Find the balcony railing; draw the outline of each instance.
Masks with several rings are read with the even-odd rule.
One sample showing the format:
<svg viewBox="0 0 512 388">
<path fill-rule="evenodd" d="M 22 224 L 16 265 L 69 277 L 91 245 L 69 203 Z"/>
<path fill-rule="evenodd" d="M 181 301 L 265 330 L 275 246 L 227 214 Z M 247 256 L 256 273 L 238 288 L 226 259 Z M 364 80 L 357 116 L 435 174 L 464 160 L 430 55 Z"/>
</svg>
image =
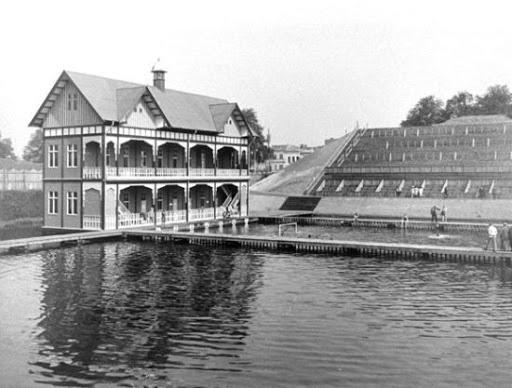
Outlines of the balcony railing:
<svg viewBox="0 0 512 388">
<path fill-rule="evenodd" d="M 187 172 L 186 168 L 157 168 L 156 171 L 156 175 L 159 176 L 186 176 Z"/>
<path fill-rule="evenodd" d="M 101 229 L 101 217 L 98 215 L 84 215 L 83 218 L 83 228 L 86 229 Z"/>
<path fill-rule="evenodd" d="M 141 177 L 154 176 L 155 174 L 155 170 L 154 168 L 144 167 L 120 167 L 118 170 L 118 176 L 143 176 Z"/>
<path fill-rule="evenodd" d="M 119 228 L 133 227 L 135 226 L 150 225 L 154 224 L 154 219 L 149 215 L 138 213 L 124 213 L 119 215 Z"/>
<path fill-rule="evenodd" d="M 187 176 L 187 168 L 162 168 L 140 167 L 105 167 L 105 172 L 108 177 L 114 177 L 118 176 L 123 177 L 133 177 L 178 176 Z M 217 169 L 217 173 L 214 168 L 189 168 L 189 176 L 215 176 L 216 173 L 219 176 L 247 176 L 247 170 L 231 169 Z M 89 167 L 83 166 L 83 179 L 102 179 L 102 169 L 99 167 Z"/>
<path fill-rule="evenodd" d="M 215 174 L 215 169 L 211 168 L 190 168 L 189 171 L 189 175 L 194 176 L 214 176 Z"/>
<path fill-rule="evenodd" d="M 157 224 L 162 225 L 170 224 L 172 223 L 185 222 L 186 220 L 186 210 L 178 210 L 176 211 L 167 211 L 159 212 L 157 216 Z"/>
<path fill-rule="evenodd" d="M 83 178 L 86 179 L 101 179 L 102 173 L 102 171 L 100 167 L 85 167 L 84 165 L 83 170 Z"/>
<path fill-rule="evenodd" d="M 208 219 L 213 219 L 214 217 L 214 208 L 203 208 L 201 209 L 190 209 L 189 214 L 189 220 L 194 221 Z"/>
</svg>

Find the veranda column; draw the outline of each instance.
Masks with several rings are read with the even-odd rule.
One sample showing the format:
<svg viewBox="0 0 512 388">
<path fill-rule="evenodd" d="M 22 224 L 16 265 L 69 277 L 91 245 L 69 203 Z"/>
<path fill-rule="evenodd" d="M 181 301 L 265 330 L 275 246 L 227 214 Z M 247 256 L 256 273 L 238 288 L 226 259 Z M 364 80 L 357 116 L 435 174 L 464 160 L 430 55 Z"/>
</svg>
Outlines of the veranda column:
<svg viewBox="0 0 512 388">
<path fill-rule="evenodd" d="M 185 199 L 186 218 L 186 222 L 188 223 L 190 219 L 189 217 L 190 207 L 190 203 L 189 199 L 190 197 L 189 190 L 189 181 L 186 182 Z"/>
<path fill-rule="evenodd" d="M 157 185 L 158 184 L 154 183 L 153 198 L 153 207 L 154 221 L 154 225 L 155 229 L 157 226 L 157 216 L 158 212 L 157 205 L 157 196 L 158 198 L 157 191 Z"/>
<path fill-rule="evenodd" d="M 101 176 L 102 180 L 101 183 L 101 207 L 102 211 L 101 222 L 101 229 L 104 230 L 106 229 L 106 207 L 105 194 L 106 180 L 105 167 L 106 163 L 105 142 L 105 137 L 106 127 L 102 126 L 100 153 L 101 167 L 102 171 Z"/>
<path fill-rule="evenodd" d="M 214 219 L 217 219 L 217 182 L 214 181 L 213 184 L 213 197 L 212 195 L 213 206 L 214 210 L 213 211 Z"/>
</svg>

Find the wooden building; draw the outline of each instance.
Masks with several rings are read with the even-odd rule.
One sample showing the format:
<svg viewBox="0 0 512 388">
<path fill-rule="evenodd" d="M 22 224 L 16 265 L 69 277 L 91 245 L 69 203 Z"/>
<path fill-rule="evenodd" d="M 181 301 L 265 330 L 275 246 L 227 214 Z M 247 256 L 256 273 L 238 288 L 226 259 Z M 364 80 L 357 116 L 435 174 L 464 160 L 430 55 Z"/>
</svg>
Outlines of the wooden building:
<svg viewBox="0 0 512 388">
<path fill-rule="evenodd" d="M 145 225 L 160 225 L 222 218 L 228 208 L 232 216 L 247 216 L 249 205 L 248 145 L 252 132 L 238 105 L 222 99 L 165 89 L 165 70 L 153 70 L 153 85 L 149 86 L 67 71 L 62 73 L 29 125 L 43 128 L 44 139 L 43 187 L 45 201 L 44 227 L 54 229 L 113 229 Z"/>
</svg>

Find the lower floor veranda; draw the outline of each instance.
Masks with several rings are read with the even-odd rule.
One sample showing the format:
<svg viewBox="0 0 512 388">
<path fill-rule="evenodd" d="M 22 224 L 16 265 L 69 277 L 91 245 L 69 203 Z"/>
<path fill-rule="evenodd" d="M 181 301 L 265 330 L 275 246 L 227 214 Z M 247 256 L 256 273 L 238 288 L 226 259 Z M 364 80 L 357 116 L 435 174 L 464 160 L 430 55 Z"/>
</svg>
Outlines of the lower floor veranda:
<svg viewBox="0 0 512 388">
<path fill-rule="evenodd" d="M 81 193 L 76 191 L 79 187 L 58 183 L 45 182 L 45 227 L 53 228 L 99 230 L 108 230 L 141 226 L 167 226 L 179 223 L 224 219 L 248 215 L 248 181 L 233 182 L 157 183 L 103 184 L 99 182 L 83 182 Z"/>
</svg>

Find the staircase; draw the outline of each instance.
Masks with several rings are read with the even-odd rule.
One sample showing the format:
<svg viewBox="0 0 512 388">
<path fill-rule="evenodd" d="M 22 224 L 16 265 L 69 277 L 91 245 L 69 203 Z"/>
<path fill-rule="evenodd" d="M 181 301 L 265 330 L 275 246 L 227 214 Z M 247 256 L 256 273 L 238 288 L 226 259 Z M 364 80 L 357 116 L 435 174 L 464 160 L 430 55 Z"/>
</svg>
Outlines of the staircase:
<svg viewBox="0 0 512 388">
<path fill-rule="evenodd" d="M 318 204 L 321 198 L 317 197 L 307 197 L 301 196 L 303 197 L 289 196 L 284 202 L 279 210 L 284 210 L 288 211 L 292 210 L 303 211 L 313 211 Z"/>
</svg>

